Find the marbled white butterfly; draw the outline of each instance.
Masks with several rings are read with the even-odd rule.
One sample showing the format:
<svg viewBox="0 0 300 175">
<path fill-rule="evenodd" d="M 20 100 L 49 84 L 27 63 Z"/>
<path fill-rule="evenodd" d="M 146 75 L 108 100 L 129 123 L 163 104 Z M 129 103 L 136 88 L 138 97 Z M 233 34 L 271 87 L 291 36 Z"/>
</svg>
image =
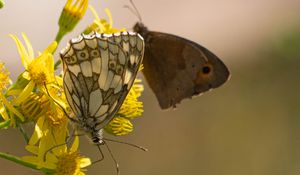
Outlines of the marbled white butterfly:
<svg viewBox="0 0 300 175">
<path fill-rule="evenodd" d="M 112 120 L 114 116 L 121 106 L 135 79 L 139 68 L 142 62 L 144 51 L 144 43 L 143 39 L 139 34 L 128 32 L 115 33 L 111 35 L 93 32 L 87 36 L 83 34 L 71 40 L 66 48 L 62 50 L 61 55 L 64 73 L 63 79 L 64 81 L 63 85 L 67 100 L 71 109 L 75 116 L 70 119 L 76 123 L 81 130 L 85 131 L 96 145 L 104 144 L 102 132 L 103 128 Z"/>
</svg>

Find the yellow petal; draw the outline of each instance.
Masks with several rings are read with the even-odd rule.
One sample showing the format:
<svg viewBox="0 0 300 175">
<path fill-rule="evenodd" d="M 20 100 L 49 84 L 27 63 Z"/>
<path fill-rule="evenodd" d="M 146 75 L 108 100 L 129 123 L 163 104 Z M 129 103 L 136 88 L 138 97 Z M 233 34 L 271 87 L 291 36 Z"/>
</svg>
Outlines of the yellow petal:
<svg viewBox="0 0 300 175">
<path fill-rule="evenodd" d="M 56 156 L 56 155 L 49 153 L 46 155 L 46 162 L 48 162 L 57 163 L 58 161 L 57 157 Z"/>
<path fill-rule="evenodd" d="M 102 23 L 98 21 L 94 21 L 99 27 L 100 33 L 103 33 L 105 31 L 105 27 Z"/>
<path fill-rule="evenodd" d="M 54 79 L 54 59 L 52 54 L 47 54 L 45 61 L 46 65 L 45 69 L 47 69 L 49 73 L 49 76 L 52 78 L 50 79 Z"/>
<path fill-rule="evenodd" d="M 45 53 L 52 53 L 56 50 L 57 46 L 57 42 L 55 41 L 54 41 L 42 52 Z"/>
<path fill-rule="evenodd" d="M 63 81 L 62 77 L 57 76 L 55 77 L 57 82 L 59 85 L 63 85 Z M 56 87 L 58 87 L 57 85 Z M 56 84 L 55 83 L 55 85 L 56 85 Z"/>
<path fill-rule="evenodd" d="M 67 132 L 68 132 L 67 127 L 67 122 L 63 123 L 60 124 L 64 126 L 57 126 L 57 128 L 53 129 L 52 133 L 54 137 L 56 145 L 57 144 L 62 144 L 66 143 L 65 138 L 66 140 Z"/>
<path fill-rule="evenodd" d="M 22 33 L 23 38 L 25 42 L 28 52 L 29 59 L 32 59 L 30 60 L 34 59 L 34 52 L 31 44 L 28 38 L 25 33 Z"/>
<path fill-rule="evenodd" d="M 7 91 L 6 95 L 9 96 L 14 96 L 19 95 L 22 91 L 19 89 L 9 89 L 11 90 Z"/>
<path fill-rule="evenodd" d="M 39 156 L 40 160 L 43 160 L 46 152 L 47 152 L 51 149 L 52 152 L 54 152 L 61 147 L 54 148 L 54 146 L 56 146 L 55 142 L 54 141 L 52 136 L 51 135 L 51 131 L 48 130 L 50 129 L 44 129 L 49 127 L 45 126 L 44 126 L 43 131 L 44 135 L 43 136 L 40 140 L 39 145 L 39 151 L 38 158 Z M 44 125 L 47 125 L 46 123 L 48 122 L 45 122 Z"/>
<path fill-rule="evenodd" d="M 27 68 L 27 67 L 30 63 L 32 60 L 32 58 L 30 58 L 25 48 L 19 39 L 14 35 L 10 34 L 9 36 L 14 40 L 17 46 L 18 51 L 21 58 L 23 64 L 25 68 L 26 70 Z"/>
<path fill-rule="evenodd" d="M 70 149 L 70 152 L 74 152 L 78 150 L 79 143 L 79 139 L 78 136 L 75 136 L 74 142 L 73 143 Z"/>
<path fill-rule="evenodd" d="M 29 97 L 32 91 L 35 86 L 35 83 L 32 81 L 30 81 L 23 90 L 17 98 L 12 101 L 13 104 L 17 106 L 19 105 L 25 100 Z"/>
<path fill-rule="evenodd" d="M 80 163 L 80 168 L 83 168 L 88 166 L 91 165 L 91 160 L 88 158 L 81 158 Z"/>
<path fill-rule="evenodd" d="M 81 19 L 84 15 L 87 9 L 88 5 L 88 0 L 83 0 L 85 1 L 81 1 L 81 3 L 79 7 L 80 7 L 80 12 L 79 10 L 80 14 Z"/>
<path fill-rule="evenodd" d="M 65 8 L 67 8 L 71 5 L 72 1 L 70 0 L 68 0 L 65 6 Z"/>
<path fill-rule="evenodd" d="M 45 168 L 55 170 L 56 168 L 56 164 L 52 162 L 39 162 L 39 163 L 41 167 L 42 169 L 42 167 Z"/>
<path fill-rule="evenodd" d="M 45 139 L 44 137 L 42 141 L 41 139 L 41 143 L 40 145 L 44 147 L 39 149 L 45 149 L 47 150 L 52 149 L 53 154 L 58 155 L 62 152 L 66 152 L 67 148 L 66 143 L 65 145 L 65 141 L 61 141 L 60 143 L 56 143 L 55 138 L 54 140 L 55 135 L 49 133 Z"/>
<path fill-rule="evenodd" d="M 3 103 L 7 108 L 7 109 L 13 113 L 23 121 L 24 121 L 24 116 L 16 109 L 15 109 L 11 103 L 7 101 L 7 100 L 1 93 L 0 97 Z"/>
<path fill-rule="evenodd" d="M 36 164 L 40 161 L 36 158 L 38 157 L 32 156 L 23 156 L 21 159 L 24 161 L 34 164 Z"/>
<path fill-rule="evenodd" d="M 40 139 L 43 135 L 43 131 L 42 130 L 44 123 L 45 117 L 39 117 L 39 118 L 35 126 L 35 129 L 33 134 L 30 139 L 28 144 L 31 145 L 35 145 Z"/>
<path fill-rule="evenodd" d="M 38 152 L 38 147 L 37 146 L 27 145 L 25 148 L 27 151 L 33 154 L 37 155 L 39 151 Z"/>
<path fill-rule="evenodd" d="M 31 79 L 30 76 L 29 72 L 25 71 L 22 75 L 22 77 L 26 79 L 26 80 L 30 80 Z"/>
<path fill-rule="evenodd" d="M 100 19 L 97 12 L 96 11 L 93 6 L 90 5 L 89 7 L 95 18 L 95 20 L 100 21 Z"/>
<path fill-rule="evenodd" d="M 48 54 L 47 57 L 46 61 L 46 65 L 49 71 L 50 70 L 54 71 L 54 58 L 52 54 Z"/>
<path fill-rule="evenodd" d="M 109 28 L 112 28 L 113 24 L 112 16 L 110 10 L 107 8 L 105 8 L 105 11 L 109 19 Z"/>
<path fill-rule="evenodd" d="M 10 119 L 7 113 L 5 108 L 1 102 L 0 104 L 0 113 L 3 119 L 6 121 Z"/>
</svg>

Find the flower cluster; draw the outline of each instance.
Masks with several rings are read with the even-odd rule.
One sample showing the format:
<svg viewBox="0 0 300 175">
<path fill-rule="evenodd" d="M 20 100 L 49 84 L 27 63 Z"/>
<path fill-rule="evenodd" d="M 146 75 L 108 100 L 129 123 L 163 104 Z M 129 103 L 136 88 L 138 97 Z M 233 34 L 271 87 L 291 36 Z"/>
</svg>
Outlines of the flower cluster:
<svg viewBox="0 0 300 175">
<path fill-rule="evenodd" d="M 10 37 L 14 40 L 23 65 L 24 69 L 15 82 L 12 82 L 9 77 L 10 73 L 5 67 L 4 63 L 0 61 L 0 89 L 2 93 L 0 95 L 0 129 L 16 128 L 21 128 L 24 123 L 34 122 L 33 132 L 29 134 L 21 129 L 20 130 L 26 141 L 25 149 L 30 153 L 30 155 L 19 157 L 0 152 L 0 157 L 33 169 L 38 170 L 46 174 L 67 175 L 81 175 L 85 174 L 85 167 L 91 165 L 91 160 L 85 156 L 81 155 L 78 149 L 79 141 L 78 136 L 73 136 L 70 132 L 70 122 L 67 115 L 72 112 L 69 107 L 63 91 L 63 73 L 57 74 L 61 61 L 55 62 L 54 54 L 60 41 L 65 35 L 73 30 L 84 15 L 88 6 L 88 0 L 67 0 L 59 19 L 59 28 L 55 40 L 49 44 L 47 48 L 37 54 L 35 52 L 28 37 L 22 32 L 22 40 L 16 36 L 11 34 Z M 143 90 L 143 86 L 140 79 L 136 79 L 119 111 L 113 119 L 105 128 L 106 132 L 116 136 L 125 135 L 133 131 L 133 125 L 130 120 L 143 114 L 143 104 L 138 100 Z M 114 28 L 111 14 L 109 10 L 104 9 L 110 20 L 100 19 L 94 8 L 89 6 L 96 19 L 82 32 L 86 34 L 96 30 L 99 33 L 112 33 L 126 30 Z"/>
</svg>

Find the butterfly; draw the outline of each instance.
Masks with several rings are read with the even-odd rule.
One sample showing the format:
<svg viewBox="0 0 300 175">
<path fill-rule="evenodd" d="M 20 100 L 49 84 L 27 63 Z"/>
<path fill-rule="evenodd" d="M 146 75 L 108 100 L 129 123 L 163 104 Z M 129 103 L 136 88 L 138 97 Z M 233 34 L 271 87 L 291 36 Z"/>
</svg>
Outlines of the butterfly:
<svg viewBox="0 0 300 175">
<path fill-rule="evenodd" d="M 131 32 L 125 32 L 110 34 L 101 34 L 94 32 L 87 35 L 82 34 L 70 41 L 65 49 L 62 50 L 60 54 L 63 64 L 63 85 L 68 104 L 76 117 L 69 118 L 78 125 L 79 129 L 83 130 L 91 139 L 96 145 L 104 144 L 103 137 L 103 129 L 112 119 L 121 106 L 129 91 L 134 81 L 143 58 L 144 52 L 144 42 L 142 37 L 138 34 Z"/>
<path fill-rule="evenodd" d="M 175 35 L 165 33 L 150 31 L 147 28 L 143 23 L 137 22 L 134 26 L 133 30 L 141 35 L 145 41 L 145 53 L 143 61 L 143 67 L 144 65 L 143 73 L 150 87 L 157 97 L 160 107 L 163 109 L 174 107 L 184 99 L 199 95 L 204 92 L 220 86 L 226 82 L 230 75 L 229 71 L 225 64 L 215 55 L 207 49 L 197 43 Z M 131 0 L 132 5 L 137 10 Z"/>
</svg>

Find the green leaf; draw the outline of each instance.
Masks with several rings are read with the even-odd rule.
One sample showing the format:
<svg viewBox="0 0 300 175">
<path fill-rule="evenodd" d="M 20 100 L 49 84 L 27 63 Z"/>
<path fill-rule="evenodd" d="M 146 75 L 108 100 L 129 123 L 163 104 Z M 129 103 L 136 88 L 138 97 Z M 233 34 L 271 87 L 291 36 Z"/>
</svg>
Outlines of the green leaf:
<svg viewBox="0 0 300 175">
<path fill-rule="evenodd" d="M 29 82 L 30 81 L 26 79 L 21 75 L 24 73 L 21 73 L 18 77 L 16 83 L 15 83 L 8 89 L 7 94 L 9 94 L 9 91 L 23 89 L 26 87 Z"/>
<path fill-rule="evenodd" d="M 6 120 L 8 121 L 4 121 L 0 123 L 0 129 L 7 129 L 9 127 L 10 121 L 11 120 Z"/>
</svg>

